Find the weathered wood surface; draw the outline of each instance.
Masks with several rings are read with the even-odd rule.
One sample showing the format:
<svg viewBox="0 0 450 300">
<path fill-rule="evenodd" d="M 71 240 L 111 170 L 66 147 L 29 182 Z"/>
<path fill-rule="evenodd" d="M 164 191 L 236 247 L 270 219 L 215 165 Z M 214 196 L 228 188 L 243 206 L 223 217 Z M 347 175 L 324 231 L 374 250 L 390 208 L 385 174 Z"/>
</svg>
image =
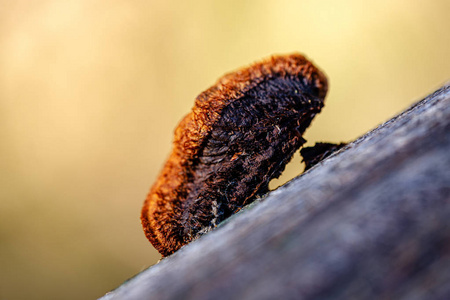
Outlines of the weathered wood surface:
<svg viewBox="0 0 450 300">
<path fill-rule="evenodd" d="M 403 113 L 378 127 L 284 186 L 270 193 L 262 200 L 229 219 L 223 225 L 136 276 L 101 299 L 355 299 L 450 299 L 450 85 L 447 85 Z"/>
</svg>

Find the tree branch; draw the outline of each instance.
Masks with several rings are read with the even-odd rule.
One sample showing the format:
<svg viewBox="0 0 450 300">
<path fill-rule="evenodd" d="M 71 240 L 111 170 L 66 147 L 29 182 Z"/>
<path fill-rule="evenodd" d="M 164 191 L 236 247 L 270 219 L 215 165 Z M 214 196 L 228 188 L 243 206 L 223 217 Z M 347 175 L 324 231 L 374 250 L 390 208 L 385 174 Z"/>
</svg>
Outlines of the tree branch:
<svg viewBox="0 0 450 300">
<path fill-rule="evenodd" d="M 450 85 L 446 85 L 407 110 L 350 144 L 290 182 L 226 221 L 223 225 L 146 270 L 101 299 L 427 299 L 450 299 Z"/>
</svg>

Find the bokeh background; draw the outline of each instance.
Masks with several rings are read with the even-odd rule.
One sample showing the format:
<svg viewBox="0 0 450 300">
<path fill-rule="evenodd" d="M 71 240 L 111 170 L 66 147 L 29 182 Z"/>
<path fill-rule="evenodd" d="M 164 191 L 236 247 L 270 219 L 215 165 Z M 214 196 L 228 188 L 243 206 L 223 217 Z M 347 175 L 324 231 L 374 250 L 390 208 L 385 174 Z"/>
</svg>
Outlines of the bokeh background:
<svg viewBox="0 0 450 300">
<path fill-rule="evenodd" d="M 450 60 L 450 0 L 313 1 L 207 0 L 184 1 L 94 0 L 0 0 L 0 299 L 93 299 L 116 287 L 123 281 L 156 262 L 160 257 L 145 238 L 139 221 L 140 207 L 170 150 L 173 130 L 179 121 L 191 108 L 195 97 L 225 73 L 275 53 L 303 52 L 329 76 L 330 88 L 325 109 L 315 120 L 305 136 L 309 144 L 319 141 L 350 141 L 393 116 L 449 80 Z M 282 179 L 271 184 L 275 186 L 301 173 L 300 157 L 297 153 Z"/>
</svg>

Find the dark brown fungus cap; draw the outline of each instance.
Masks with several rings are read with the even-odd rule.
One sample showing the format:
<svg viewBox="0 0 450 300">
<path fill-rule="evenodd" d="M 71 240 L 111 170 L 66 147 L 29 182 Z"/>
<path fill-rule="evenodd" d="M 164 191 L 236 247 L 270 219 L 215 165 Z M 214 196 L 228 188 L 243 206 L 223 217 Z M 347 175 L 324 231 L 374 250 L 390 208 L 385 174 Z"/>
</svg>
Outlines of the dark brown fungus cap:
<svg viewBox="0 0 450 300">
<path fill-rule="evenodd" d="M 214 85 L 198 96 L 192 110 L 180 123 L 176 129 L 172 153 L 163 168 L 156 182 L 151 189 L 142 209 L 141 220 L 146 236 L 158 251 L 164 256 L 170 255 L 184 245 L 208 231 L 246 204 L 250 203 L 258 195 L 268 191 L 268 184 L 270 180 L 279 176 L 294 153 L 304 142 L 302 135 L 313 119 L 323 106 L 327 90 L 327 80 L 324 74 L 303 56 L 299 54 L 274 56 L 250 66 L 225 75 Z"/>
</svg>

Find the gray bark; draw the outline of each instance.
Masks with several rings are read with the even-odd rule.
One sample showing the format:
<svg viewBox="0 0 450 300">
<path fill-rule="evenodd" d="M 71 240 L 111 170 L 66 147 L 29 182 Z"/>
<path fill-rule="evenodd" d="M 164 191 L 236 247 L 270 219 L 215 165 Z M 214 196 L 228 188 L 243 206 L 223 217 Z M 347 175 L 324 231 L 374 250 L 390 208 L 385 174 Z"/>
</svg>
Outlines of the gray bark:
<svg viewBox="0 0 450 300">
<path fill-rule="evenodd" d="M 213 231 L 184 247 L 174 254 L 139 274 L 102 298 L 103 300 L 122 299 L 450 299 L 450 85 L 446 85 L 414 106 L 358 139 L 309 170 L 232 217 Z"/>
</svg>

